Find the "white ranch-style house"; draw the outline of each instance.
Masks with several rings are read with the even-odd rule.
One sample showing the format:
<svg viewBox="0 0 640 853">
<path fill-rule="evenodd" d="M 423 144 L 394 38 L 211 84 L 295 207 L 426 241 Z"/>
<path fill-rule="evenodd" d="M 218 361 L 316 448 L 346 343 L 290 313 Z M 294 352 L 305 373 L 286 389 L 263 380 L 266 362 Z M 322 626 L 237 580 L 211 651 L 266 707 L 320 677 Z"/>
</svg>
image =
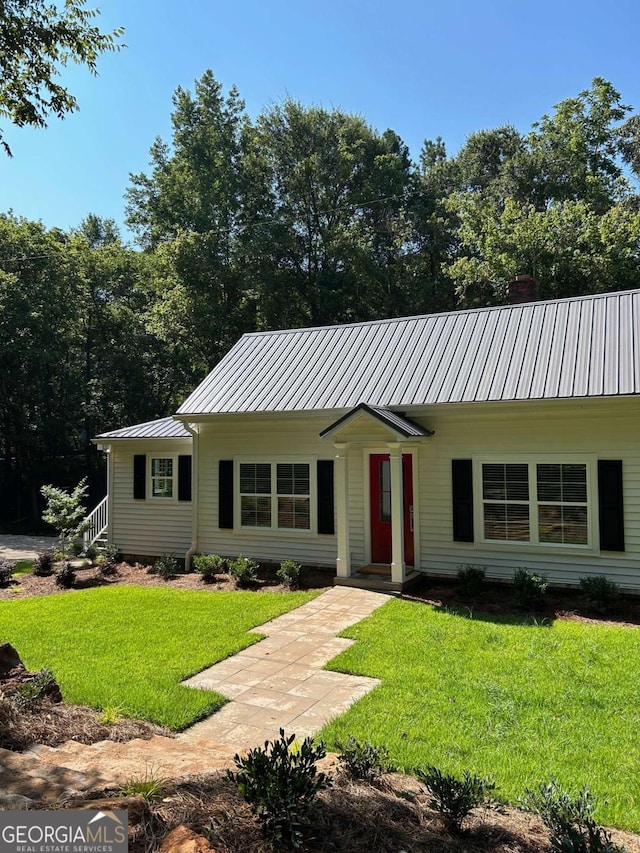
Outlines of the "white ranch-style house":
<svg viewBox="0 0 640 853">
<path fill-rule="evenodd" d="M 250 556 L 270 563 L 287 559 L 335 569 L 337 582 L 385 585 L 396 590 L 422 573 L 454 577 L 461 565 L 482 565 L 491 579 L 511 579 L 515 568 L 523 566 L 545 573 L 553 584 L 576 584 L 584 575 L 606 575 L 626 589 L 640 591 L 640 290 L 548 301 L 530 301 L 532 281 L 523 278 L 513 284 L 514 305 L 328 327 L 245 334 L 171 417 L 106 433 L 94 439 L 107 455 L 108 496 L 93 517 L 93 537 L 102 532 L 126 554 L 152 556 L 171 551 L 189 560 L 195 552 Z"/>
</svg>

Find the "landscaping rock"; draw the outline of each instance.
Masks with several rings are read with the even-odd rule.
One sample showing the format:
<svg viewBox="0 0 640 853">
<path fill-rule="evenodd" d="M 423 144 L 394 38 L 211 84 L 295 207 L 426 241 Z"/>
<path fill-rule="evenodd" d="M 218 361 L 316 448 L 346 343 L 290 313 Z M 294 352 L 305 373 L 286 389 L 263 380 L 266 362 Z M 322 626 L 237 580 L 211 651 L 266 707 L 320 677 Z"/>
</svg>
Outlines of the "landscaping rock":
<svg viewBox="0 0 640 853">
<path fill-rule="evenodd" d="M 0 692 L 8 697 L 14 694 L 23 684 L 33 681 L 38 677 L 39 673 L 26 670 L 15 648 L 8 643 L 3 643 L 0 647 Z M 53 678 L 44 688 L 42 692 L 42 698 L 46 699 L 55 704 L 62 703 L 62 696 L 59 686 Z"/>
<path fill-rule="evenodd" d="M 216 853 L 216 850 L 204 836 L 199 835 L 194 831 L 182 823 L 165 837 L 159 849 L 159 853 Z"/>
<path fill-rule="evenodd" d="M 0 646 L 0 679 L 2 679 L 10 673 L 15 668 L 23 666 L 20 658 L 14 647 L 8 643 L 2 643 Z"/>
</svg>

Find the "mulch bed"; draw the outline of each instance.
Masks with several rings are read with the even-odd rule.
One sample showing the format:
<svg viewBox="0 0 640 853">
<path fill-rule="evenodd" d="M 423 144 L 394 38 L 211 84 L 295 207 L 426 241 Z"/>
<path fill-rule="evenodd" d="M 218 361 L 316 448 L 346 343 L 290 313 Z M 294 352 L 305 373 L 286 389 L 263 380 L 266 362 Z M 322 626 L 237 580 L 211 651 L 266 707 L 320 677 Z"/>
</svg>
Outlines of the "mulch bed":
<svg viewBox="0 0 640 853">
<path fill-rule="evenodd" d="M 570 589 L 548 588 L 543 606 L 532 613 L 518 610 L 514 600 L 512 587 L 506 583 L 485 582 L 483 592 L 476 597 L 463 596 L 454 579 L 438 579 L 425 576 L 420 585 L 401 597 L 406 600 L 420 601 L 441 608 L 446 608 L 466 614 L 480 612 L 491 615 L 511 617 L 521 620 L 528 617 L 543 620 L 569 620 L 597 624 L 611 625 L 640 626 L 640 595 L 621 595 L 615 609 L 606 615 L 587 612 L 581 599 L 579 589 Z"/>
<path fill-rule="evenodd" d="M 223 590 L 227 591 L 236 590 L 235 582 L 226 574 L 217 575 L 213 582 L 205 583 L 199 573 L 178 573 L 169 580 L 164 580 L 158 575 L 149 571 L 150 566 L 137 563 L 133 565 L 122 561 L 117 566 L 117 574 L 111 577 L 103 577 L 98 567 L 74 567 L 76 582 L 71 590 L 57 586 L 55 576 L 41 577 L 28 573 L 18 576 L 13 583 L 5 587 L 0 587 L 0 600 L 59 594 L 67 594 L 75 590 L 118 585 L 132 585 L 215 592 Z M 287 588 L 280 584 L 274 576 L 266 575 L 251 586 L 251 591 L 288 592 Z M 332 577 L 327 576 L 326 584 L 332 583 Z M 314 575 L 313 580 L 318 580 Z"/>
<path fill-rule="evenodd" d="M 465 823 L 463 832 L 456 836 L 446 832 L 437 813 L 428 807 L 428 794 L 415 778 L 393 773 L 387 774 L 372 784 L 353 781 L 334 769 L 324 766 L 332 777 L 333 787 L 319 795 L 313 811 L 310 837 L 302 850 L 344 853 L 361 853 L 403 851 L 411 853 L 546 853 L 550 849 L 549 834 L 539 819 L 516 809 L 496 804 L 475 810 Z M 141 853 L 158 848 L 164 838 L 177 827 L 187 827 L 208 841 L 211 847 L 187 847 L 183 849 L 209 849 L 221 853 L 266 853 L 273 850 L 262 837 L 257 821 L 238 792 L 221 773 L 188 777 L 167 783 L 160 801 L 131 810 L 138 813 L 130 830 L 129 851 Z M 640 853 L 640 837 L 624 832 L 612 831 L 616 843 L 623 844 L 628 853 Z M 73 800 L 66 807 L 77 808 L 80 802 Z M 96 798 L 112 792 L 96 792 Z M 159 847 L 163 851 L 177 848 Z M 335 765 L 328 756 L 326 762 Z"/>
<path fill-rule="evenodd" d="M 87 707 L 64 703 L 55 703 L 45 700 L 28 709 L 17 709 L 11 701 L 0 696 L 0 747 L 20 752 L 25 750 L 35 743 L 53 747 L 58 746 L 68 740 L 72 740 L 85 744 L 92 744 L 102 740 L 125 741 L 137 738 L 149 739 L 155 735 L 173 736 L 168 729 L 144 721 L 128 718 L 124 718 L 113 724 L 105 725 L 100 722 L 100 712 Z M 0 694 L 2 689 L 2 682 L 0 682 Z"/>
</svg>

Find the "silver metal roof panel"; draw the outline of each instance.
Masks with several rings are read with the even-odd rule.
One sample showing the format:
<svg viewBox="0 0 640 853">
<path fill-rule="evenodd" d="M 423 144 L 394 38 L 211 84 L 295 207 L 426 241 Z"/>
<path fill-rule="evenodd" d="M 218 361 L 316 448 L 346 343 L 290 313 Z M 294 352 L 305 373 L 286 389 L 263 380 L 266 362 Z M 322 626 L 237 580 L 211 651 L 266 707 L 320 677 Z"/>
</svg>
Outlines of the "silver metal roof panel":
<svg viewBox="0 0 640 853">
<path fill-rule="evenodd" d="M 537 399 L 640 394 L 640 290 L 556 300 L 338 326 L 246 334 L 179 408 L 178 415 L 190 415 L 243 412 L 269 412 L 351 408 L 365 401 L 371 406 L 396 407 L 458 402 Z"/>
<path fill-rule="evenodd" d="M 104 433 L 95 438 L 100 439 L 131 439 L 144 438 L 148 439 L 159 438 L 191 438 L 190 434 L 181 423 L 175 420 L 171 417 L 161 419 L 135 425 L 120 429 Z"/>
</svg>

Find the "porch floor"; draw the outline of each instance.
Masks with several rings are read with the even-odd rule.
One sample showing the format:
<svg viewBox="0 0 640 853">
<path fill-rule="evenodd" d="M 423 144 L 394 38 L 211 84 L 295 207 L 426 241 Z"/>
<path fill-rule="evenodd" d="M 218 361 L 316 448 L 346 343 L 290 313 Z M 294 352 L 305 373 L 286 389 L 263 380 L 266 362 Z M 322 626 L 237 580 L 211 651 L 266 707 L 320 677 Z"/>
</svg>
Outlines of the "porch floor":
<svg viewBox="0 0 640 853">
<path fill-rule="evenodd" d="M 344 586 L 388 592 L 402 592 L 415 585 L 421 577 L 421 573 L 408 567 L 404 582 L 395 582 L 391 580 L 391 565 L 377 564 L 370 564 L 360 568 L 349 577 L 334 577 L 334 586 Z"/>
</svg>

